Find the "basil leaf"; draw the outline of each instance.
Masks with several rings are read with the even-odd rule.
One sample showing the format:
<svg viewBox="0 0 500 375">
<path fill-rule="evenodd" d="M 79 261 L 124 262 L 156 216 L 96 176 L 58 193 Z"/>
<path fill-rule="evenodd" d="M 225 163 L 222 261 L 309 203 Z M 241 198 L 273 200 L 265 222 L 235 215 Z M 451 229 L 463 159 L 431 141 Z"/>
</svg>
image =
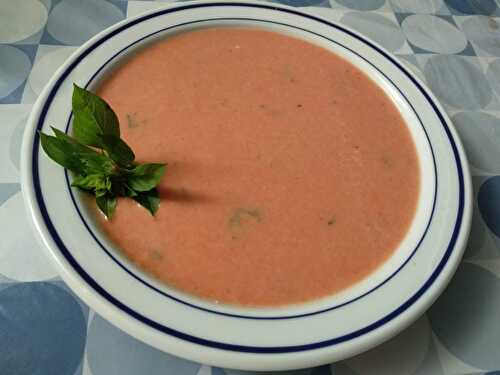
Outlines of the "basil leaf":
<svg viewBox="0 0 500 375">
<path fill-rule="evenodd" d="M 139 165 L 130 171 L 131 175 L 128 179 L 128 183 L 130 187 L 134 190 L 138 192 L 145 192 L 150 190 L 157 186 L 159 182 L 165 171 L 166 164 L 150 163 Z"/>
<path fill-rule="evenodd" d="M 103 189 L 97 189 L 99 190 L 95 190 L 95 193 L 94 191 L 96 198 L 96 199 L 102 197 L 103 197 L 108 194 L 108 191 Z"/>
<path fill-rule="evenodd" d="M 134 163 L 135 155 L 125 141 L 120 138 L 119 126 L 117 116 L 105 101 L 89 91 L 74 85 L 72 102 L 74 118 L 73 126 L 74 130 L 74 138 L 58 129 L 52 127 L 55 137 L 39 132 L 41 146 L 51 159 L 74 173 L 72 186 L 94 194 L 99 208 L 109 220 L 114 215 L 118 196 L 133 198 L 154 216 L 159 207 L 160 199 L 156 188 L 165 171 L 166 165 L 153 163 L 138 165 Z"/>
<path fill-rule="evenodd" d="M 158 209 L 160 204 L 160 200 L 158 192 L 156 188 L 143 192 L 139 192 L 133 199 L 145 208 L 154 216 Z"/>
<path fill-rule="evenodd" d="M 111 219 L 114 213 L 116 206 L 117 202 L 117 198 L 108 194 L 106 195 L 96 195 L 96 202 L 99 208 L 104 215 L 109 219 Z"/>
<path fill-rule="evenodd" d="M 81 167 L 78 171 L 67 167 L 53 158 L 55 161 L 76 173 L 86 175 L 100 173 L 110 174 L 114 172 L 116 168 L 112 159 L 102 153 L 100 153 L 89 147 L 83 145 L 65 133 L 55 128 L 52 128 L 60 145 L 63 147 L 67 158 L 72 157 L 79 163 Z"/>
<path fill-rule="evenodd" d="M 102 145 L 102 136 L 107 135 L 120 136 L 119 124 L 117 116 L 107 103 L 98 96 L 89 91 L 74 84 L 72 102 L 72 106 L 74 118 L 73 123 L 73 130 L 75 138 L 80 142 L 85 145 L 98 147 Z"/>
<path fill-rule="evenodd" d="M 82 189 L 88 191 L 111 191 L 111 182 L 109 178 L 101 174 L 92 174 L 85 176 L 75 176 L 71 185 Z"/>
<path fill-rule="evenodd" d="M 124 182 L 120 184 L 116 184 L 120 192 L 121 197 L 122 196 L 129 197 L 134 197 L 138 195 L 138 192 L 137 192 L 130 187 L 126 182 Z"/>
<path fill-rule="evenodd" d="M 67 134 L 58 129 L 54 127 L 51 127 L 52 130 L 57 138 L 63 141 L 65 141 L 74 145 L 74 150 L 79 152 L 80 153 L 84 154 L 85 153 L 96 154 L 97 152 L 93 149 L 82 144 Z"/>
<path fill-rule="evenodd" d="M 80 174 L 85 173 L 86 167 L 82 161 L 79 154 L 75 152 L 73 145 L 70 143 L 61 139 L 39 132 L 40 140 L 43 149 L 48 156 L 54 161 L 70 171 Z"/>
<path fill-rule="evenodd" d="M 137 195 L 137 194 L 138 193 L 128 186 L 127 179 L 127 175 L 120 174 L 116 176 L 112 176 L 110 179 L 111 181 L 111 192 L 118 196 L 133 197 Z"/>
<path fill-rule="evenodd" d="M 101 139 L 101 144 L 104 150 L 108 153 L 109 157 L 119 165 L 123 167 L 128 168 L 132 167 L 135 156 L 131 148 L 120 138 L 114 135 L 104 135 Z"/>
<path fill-rule="evenodd" d="M 81 160 L 85 167 L 86 174 L 91 174 L 100 173 L 110 175 L 116 172 L 116 166 L 114 162 L 107 156 L 103 154 L 88 154 L 83 156 L 82 156 Z"/>
<path fill-rule="evenodd" d="M 127 197 L 131 197 L 131 198 L 135 197 L 140 193 L 138 193 L 127 185 L 128 184 L 124 184 L 124 193 L 123 195 Z"/>
</svg>

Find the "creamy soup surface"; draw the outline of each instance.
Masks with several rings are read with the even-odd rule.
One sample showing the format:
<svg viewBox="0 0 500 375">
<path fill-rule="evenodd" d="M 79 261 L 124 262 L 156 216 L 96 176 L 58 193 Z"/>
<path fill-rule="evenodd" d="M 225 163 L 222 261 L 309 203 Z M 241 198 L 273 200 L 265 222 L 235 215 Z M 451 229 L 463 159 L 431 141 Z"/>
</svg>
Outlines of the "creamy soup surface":
<svg viewBox="0 0 500 375">
<path fill-rule="evenodd" d="M 123 138 L 129 143 L 140 162 L 167 162 L 168 168 L 160 186 L 161 206 L 155 217 L 129 199 L 120 199 L 113 220 L 108 221 L 97 215 L 104 232 L 130 260 L 146 272 L 172 287 L 195 296 L 221 303 L 249 306 L 272 306 L 305 302 L 334 294 L 365 278 L 390 257 L 406 233 L 414 215 L 419 193 L 419 163 L 411 136 L 398 110 L 376 84 L 350 63 L 326 50 L 304 41 L 276 33 L 256 29 L 227 27 L 198 30 L 179 34 L 147 47 L 119 66 L 102 83 L 96 92 L 108 101 L 119 116 Z"/>
</svg>

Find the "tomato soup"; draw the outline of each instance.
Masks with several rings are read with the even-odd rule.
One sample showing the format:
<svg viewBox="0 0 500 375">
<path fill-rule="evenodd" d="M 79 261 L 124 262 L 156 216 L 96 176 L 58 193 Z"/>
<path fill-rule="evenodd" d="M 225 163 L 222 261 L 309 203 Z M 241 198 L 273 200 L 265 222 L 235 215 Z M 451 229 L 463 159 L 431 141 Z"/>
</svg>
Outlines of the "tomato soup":
<svg viewBox="0 0 500 375">
<path fill-rule="evenodd" d="M 155 217 L 129 199 L 120 199 L 113 219 L 108 221 L 97 215 L 103 231 L 131 261 L 143 270 L 173 288 L 214 302 L 248 306 L 272 306 L 300 303 L 334 294 L 367 277 L 392 255 L 408 230 L 415 212 L 420 189 L 418 156 L 409 131 L 398 110 L 382 90 L 355 66 L 325 49 L 305 41 L 277 33 L 251 28 L 222 27 L 185 32 L 153 44 L 135 54 L 106 77 L 97 91 L 118 114 L 123 138 L 129 143 L 140 162 L 165 162 L 169 165 L 160 186 L 161 206 Z"/>
</svg>

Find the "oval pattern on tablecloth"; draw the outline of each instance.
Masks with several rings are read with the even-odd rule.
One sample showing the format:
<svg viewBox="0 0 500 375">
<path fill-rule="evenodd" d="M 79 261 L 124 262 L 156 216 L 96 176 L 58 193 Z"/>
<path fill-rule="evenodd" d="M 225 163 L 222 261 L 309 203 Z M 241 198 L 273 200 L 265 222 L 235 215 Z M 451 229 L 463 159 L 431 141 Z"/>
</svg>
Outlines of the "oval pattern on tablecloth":
<svg viewBox="0 0 500 375">
<path fill-rule="evenodd" d="M 427 51 L 445 54 L 454 54 L 464 50 L 467 45 L 467 41 L 462 32 L 449 22 L 439 17 L 431 15 L 411 15 L 403 20 L 402 24 L 402 28 L 406 35 L 409 42 L 418 47 Z"/>
<path fill-rule="evenodd" d="M 47 29 L 52 37 L 64 44 L 71 45 L 78 45 L 82 44 L 97 33 L 101 31 L 124 18 L 124 15 L 118 7 L 106 0 L 87 0 L 83 1 L 77 0 L 63 0 L 55 6 L 49 16 L 47 24 Z"/>
<path fill-rule="evenodd" d="M 494 176 L 494 177 L 487 179 L 482 185 L 479 190 L 478 197 L 478 205 L 482 216 L 491 231 L 498 237 L 500 237 L 500 205 L 498 202 L 500 195 L 500 176 Z"/>
<path fill-rule="evenodd" d="M 329 2 L 333 5 L 335 2 L 351 9 L 362 11 L 371 11 L 376 10 L 380 8 L 385 4 L 386 0 L 365 0 L 361 1 L 357 0 L 332 0 Z"/>
<path fill-rule="evenodd" d="M 201 365 L 168 354 L 153 348 L 133 338 L 119 329 L 115 327 L 95 313 L 89 325 L 87 345 L 87 358 L 92 375 L 135 375 L 139 374 L 156 375 L 174 374 L 177 375 L 196 375 Z"/>
<path fill-rule="evenodd" d="M 390 51 L 396 51 L 404 45 L 405 39 L 398 25 L 391 20 L 382 16 L 382 15 L 375 13 L 350 12 L 342 17 L 341 22 L 348 26 L 349 26 L 379 43 Z"/>
<path fill-rule="evenodd" d="M 493 56 L 500 56 L 500 30 L 499 23 L 493 18 L 478 16 L 474 16 L 464 20 L 461 26 L 468 39 L 472 41 L 477 48 Z"/>
<path fill-rule="evenodd" d="M 1 74 L 0 85 L 0 99 L 7 96 L 18 88 L 27 78 L 31 68 L 31 63 L 29 57 L 21 49 L 7 45 L 0 45 L 0 70 Z"/>
<path fill-rule="evenodd" d="M 0 28 L 0 42 L 5 44 L 18 42 L 28 38 L 35 34 L 43 28 L 47 20 L 47 9 L 39 0 L 25 0 L 19 1 L 5 0 L 0 2 L 0 13 L 1 17 Z"/>
<path fill-rule="evenodd" d="M 28 80 L 28 83 L 36 95 L 39 95 L 46 84 L 55 72 L 77 48 L 75 47 L 60 46 L 62 47 L 55 47 L 53 50 L 49 51 L 36 61 L 36 64 L 34 65 Z"/>
<path fill-rule="evenodd" d="M 21 153 L 21 149 L 22 139 L 24 131 L 26 125 L 27 117 L 22 117 L 15 126 L 10 136 L 9 145 L 9 154 L 10 162 L 14 165 L 17 170 L 19 170 L 20 159 Z"/>
<path fill-rule="evenodd" d="M 369 375 L 390 374 L 413 374 L 418 368 L 423 361 L 428 350 L 431 333 L 430 327 L 426 317 L 424 316 L 408 328 L 392 339 L 366 352 L 352 358 L 345 360 L 346 364 L 357 373 Z"/>
<path fill-rule="evenodd" d="M 458 131 L 463 141 L 467 154 L 469 162 L 475 167 L 488 172 L 500 174 L 500 118 L 494 116 L 483 112 L 460 112 L 451 118 Z"/>
<path fill-rule="evenodd" d="M 86 322 L 81 307 L 74 297 L 64 290 L 49 283 L 17 283 L 0 291 L 0 351 L 1 375 L 69 375 L 73 374 L 81 362 L 85 345 L 86 329 Z"/>
<path fill-rule="evenodd" d="M 15 194 L 21 190 L 20 184 L 18 183 L 0 183 L 0 206 Z M 0 258 L 1 260 L 1 255 Z"/>
<path fill-rule="evenodd" d="M 471 230 L 468 243 L 464 255 L 464 259 L 475 258 L 479 254 L 486 241 L 487 229 L 478 209 L 476 206 L 473 212 L 471 227 Z"/>
<path fill-rule="evenodd" d="M 46 255 L 41 243 L 34 236 L 34 234 L 25 211 L 24 203 L 20 192 L 18 192 L 0 206 L 0 227 L 5 234 L 0 242 L 0 273 L 13 280 L 20 281 L 34 281 L 47 280 L 56 277 L 57 273 Z"/>
<path fill-rule="evenodd" d="M 496 238 L 495 234 L 491 232 L 481 214 L 477 200 L 481 186 L 491 177 L 485 176 L 472 176 L 472 180 L 474 199 L 473 213 L 470 234 L 467 246 L 465 251 L 464 258 L 471 261 L 500 261 L 500 243 Z"/>
<path fill-rule="evenodd" d="M 469 110 L 476 110 L 486 107 L 492 99 L 492 91 L 485 76 L 476 65 L 460 56 L 448 55 L 435 55 L 430 58 L 425 65 L 424 72 L 427 81 L 431 89 L 444 103 L 453 107 Z"/>
<path fill-rule="evenodd" d="M 498 95 L 500 95 L 500 59 L 497 59 L 489 64 L 487 71 L 487 78 L 490 83 L 491 87 L 495 90 Z"/>
<path fill-rule="evenodd" d="M 410 13 L 423 14 L 433 14 L 438 12 L 444 5 L 443 0 L 390 0 L 391 3 L 394 10 L 398 12 Z"/>
<path fill-rule="evenodd" d="M 498 7 L 495 0 L 445 0 L 446 4 L 451 8 L 461 13 L 466 14 L 475 14 L 490 15 L 496 11 Z"/>
<path fill-rule="evenodd" d="M 494 370 L 500 367 L 500 357 L 497 352 L 500 347 L 500 324 L 498 324 L 498 311 L 500 311 L 500 299 L 496 297 L 500 294 L 500 278 L 482 267 L 467 263 L 462 263 L 450 284 L 443 294 L 434 304 L 429 311 L 428 315 L 434 332 L 445 347 L 453 354 L 468 365 L 486 370 Z"/>
</svg>

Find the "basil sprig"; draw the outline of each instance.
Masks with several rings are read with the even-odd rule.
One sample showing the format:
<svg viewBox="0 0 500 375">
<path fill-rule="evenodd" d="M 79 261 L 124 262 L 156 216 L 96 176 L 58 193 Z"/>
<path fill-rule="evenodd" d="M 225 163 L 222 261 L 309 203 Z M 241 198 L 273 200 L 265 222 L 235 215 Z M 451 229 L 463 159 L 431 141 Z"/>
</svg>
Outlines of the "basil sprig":
<svg viewBox="0 0 500 375">
<path fill-rule="evenodd" d="M 96 196 L 97 206 L 109 220 L 113 215 L 117 202 L 117 197 L 130 197 L 144 207 L 153 215 L 157 212 L 160 202 L 159 195 L 156 187 L 165 172 L 166 164 L 160 163 L 151 163 L 139 164 L 134 162 L 135 156 L 132 150 L 120 136 L 119 122 L 115 113 L 109 105 L 98 96 L 74 84 L 72 100 L 73 120 L 73 137 L 53 127 L 54 136 L 49 135 L 39 132 L 42 147 L 46 154 L 54 161 L 75 174 L 71 185 Z"/>
</svg>

